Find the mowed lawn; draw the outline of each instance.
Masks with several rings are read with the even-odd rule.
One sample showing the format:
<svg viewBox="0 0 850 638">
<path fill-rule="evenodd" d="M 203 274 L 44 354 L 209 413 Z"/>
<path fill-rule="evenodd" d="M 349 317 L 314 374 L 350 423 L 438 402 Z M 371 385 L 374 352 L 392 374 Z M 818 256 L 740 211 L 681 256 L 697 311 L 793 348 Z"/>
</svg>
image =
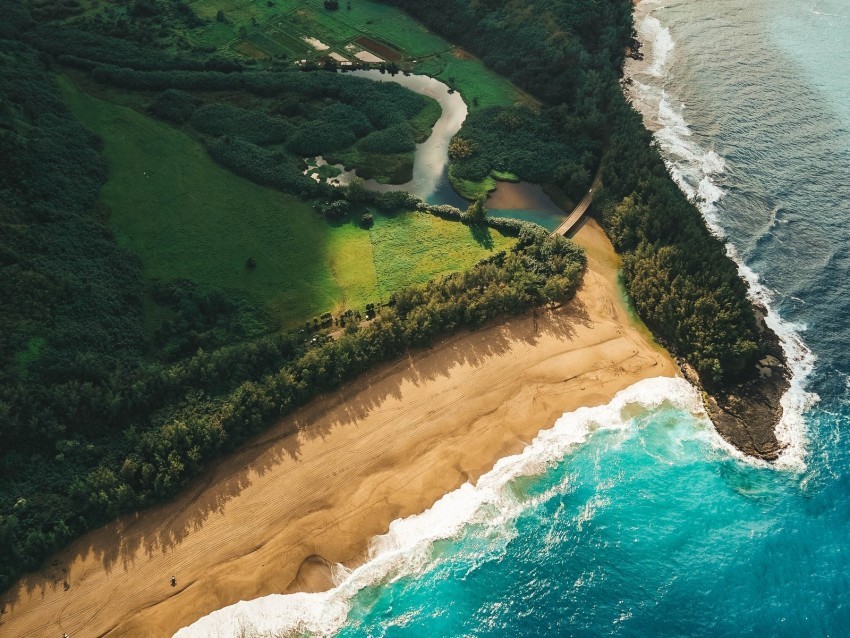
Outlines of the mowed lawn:
<svg viewBox="0 0 850 638">
<path fill-rule="evenodd" d="M 78 90 L 68 79 L 60 78 L 60 87 L 71 110 L 80 121 L 103 139 L 109 177 L 101 192 L 101 201 L 111 210 L 110 221 L 120 244 L 141 257 L 145 278 L 151 281 L 183 278 L 244 293 L 267 306 L 285 327 L 294 327 L 326 311 L 337 312 L 345 308 L 361 308 L 370 302 L 386 301 L 392 291 L 408 284 L 425 282 L 431 277 L 466 268 L 514 241 L 492 232 L 489 243 L 476 240 L 466 226 L 415 212 L 387 217 L 376 215 L 375 225 L 369 232 L 352 223 L 332 226 L 315 213 L 310 205 L 293 196 L 253 184 L 216 165 L 198 142 L 176 129 L 129 108 L 102 101 Z M 252 271 L 245 266 L 249 256 L 257 263 Z"/>
</svg>

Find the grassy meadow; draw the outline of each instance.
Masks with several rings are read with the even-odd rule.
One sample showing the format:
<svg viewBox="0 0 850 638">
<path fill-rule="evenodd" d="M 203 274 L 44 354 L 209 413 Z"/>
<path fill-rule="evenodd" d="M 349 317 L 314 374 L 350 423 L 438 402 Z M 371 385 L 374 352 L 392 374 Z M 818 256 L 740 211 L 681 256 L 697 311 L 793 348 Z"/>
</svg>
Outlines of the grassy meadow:
<svg viewBox="0 0 850 638">
<path fill-rule="evenodd" d="M 384 300 L 397 288 L 470 266 L 494 251 L 509 247 L 513 240 L 494 233 L 488 238 L 475 238 L 468 227 L 415 212 L 388 217 L 376 215 L 374 227 L 367 232 L 352 222 L 331 225 L 300 199 L 249 182 L 216 165 L 198 142 L 176 129 L 129 108 L 92 97 L 76 88 L 70 80 L 59 78 L 63 96 L 76 117 L 102 138 L 110 178 L 101 190 L 101 201 L 109 208 L 111 224 L 120 244 L 141 257 L 145 279 L 151 281 L 181 278 L 240 292 L 265 305 L 285 327 L 294 327 L 323 312 L 362 307 L 367 303 Z M 253 270 L 245 266 L 249 256 L 257 263 Z"/>
<path fill-rule="evenodd" d="M 466 269 L 490 254 L 510 248 L 516 240 L 489 229 L 483 230 L 480 236 L 469 227 L 456 222 L 446 221 L 425 213 L 414 212 L 393 216 L 376 216 L 375 225 L 370 232 L 378 291 L 383 302 L 394 290 L 404 285 L 424 283 L 435 277 Z"/>
<path fill-rule="evenodd" d="M 414 68 L 415 72 L 433 77 L 458 90 L 471 110 L 496 106 L 514 106 L 517 102 L 533 105 L 533 99 L 522 93 L 508 80 L 489 70 L 481 61 L 458 50 L 454 50 L 430 57 L 417 64 Z"/>
</svg>

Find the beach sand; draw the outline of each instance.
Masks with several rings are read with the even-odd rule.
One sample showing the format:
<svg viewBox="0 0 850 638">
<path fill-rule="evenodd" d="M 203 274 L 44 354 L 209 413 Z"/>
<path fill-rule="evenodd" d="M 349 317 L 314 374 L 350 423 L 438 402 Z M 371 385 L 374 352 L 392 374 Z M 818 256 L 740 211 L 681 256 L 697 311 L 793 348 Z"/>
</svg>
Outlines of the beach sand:
<svg viewBox="0 0 850 638">
<path fill-rule="evenodd" d="M 589 269 L 576 299 L 561 309 L 511 320 L 473 333 L 464 333 L 371 373 L 335 393 L 317 399 L 218 463 L 170 504 L 126 517 L 84 536 L 5 593 L 0 635 L 13 636 L 166 636 L 217 608 L 270 593 L 328 588 L 327 563 L 355 564 L 372 536 L 386 532 L 391 520 L 424 511 L 443 495 L 489 470 L 498 458 L 520 451 L 541 429 L 550 427 L 564 411 L 608 402 L 616 392 L 646 377 L 677 375 L 676 364 L 627 313 L 616 285 L 618 258 L 597 224 L 588 220 L 574 238 L 588 249 Z"/>
</svg>

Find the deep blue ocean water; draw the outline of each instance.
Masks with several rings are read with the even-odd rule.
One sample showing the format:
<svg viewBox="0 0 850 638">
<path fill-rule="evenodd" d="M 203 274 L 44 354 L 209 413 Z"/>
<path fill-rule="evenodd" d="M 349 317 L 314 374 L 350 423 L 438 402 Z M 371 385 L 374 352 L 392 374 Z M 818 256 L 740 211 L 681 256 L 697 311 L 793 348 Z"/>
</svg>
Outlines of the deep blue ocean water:
<svg viewBox="0 0 850 638">
<path fill-rule="evenodd" d="M 850 1 L 770 0 L 653 3 L 645 1 L 637 7 L 637 21 L 647 56 L 643 63 L 630 63 L 631 97 L 654 131 L 673 175 L 686 191 L 698 198 L 711 227 L 726 237 L 757 297 L 767 303 L 796 370 L 782 435 L 789 447 L 777 468 L 744 460 L 723 445 L 699 411 L 699 399 L 682 380 L 648 380 L 630 388 L 607 406 L 565 415 L 521 455 L 503 460 L 475 486 L 465 485 L 422 515 L 394 523 L 388 535 L 373 541 L 373 560 L 353 572 L 339 571 L 340 587 L 326 594 L 268 597 L 208 616 L 192 635 L 243 635 L 438 636 L 850 636 L 850 180 Z"/>
</svg>

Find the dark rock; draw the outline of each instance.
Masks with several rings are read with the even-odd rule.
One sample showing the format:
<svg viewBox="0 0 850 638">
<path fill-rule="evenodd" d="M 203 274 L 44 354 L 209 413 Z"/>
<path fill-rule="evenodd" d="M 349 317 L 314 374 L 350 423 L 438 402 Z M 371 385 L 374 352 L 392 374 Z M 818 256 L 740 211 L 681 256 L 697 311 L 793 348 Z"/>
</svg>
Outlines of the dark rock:
<svg viewBox="0 0 850 638">
<path fill-rule="evenodd" d="M 704 405 L 718 433 L 728 442 L 747 455 L 771 462 L 776 460 L 784 448 L 776 437 L 775 428 L 782 416 L 781 398 L 789 387 L 790 373 L 777 336 L 764 322 L 764 310 L 757 307 L 757 317 L 766 354 L 755 368 L 752 378 L 736 385 L 708 390 L 701 382 L 695 370 L 686 363 L 680 362 L 681 369 L 687 379 L 702 390 Z"/>
</svg>

